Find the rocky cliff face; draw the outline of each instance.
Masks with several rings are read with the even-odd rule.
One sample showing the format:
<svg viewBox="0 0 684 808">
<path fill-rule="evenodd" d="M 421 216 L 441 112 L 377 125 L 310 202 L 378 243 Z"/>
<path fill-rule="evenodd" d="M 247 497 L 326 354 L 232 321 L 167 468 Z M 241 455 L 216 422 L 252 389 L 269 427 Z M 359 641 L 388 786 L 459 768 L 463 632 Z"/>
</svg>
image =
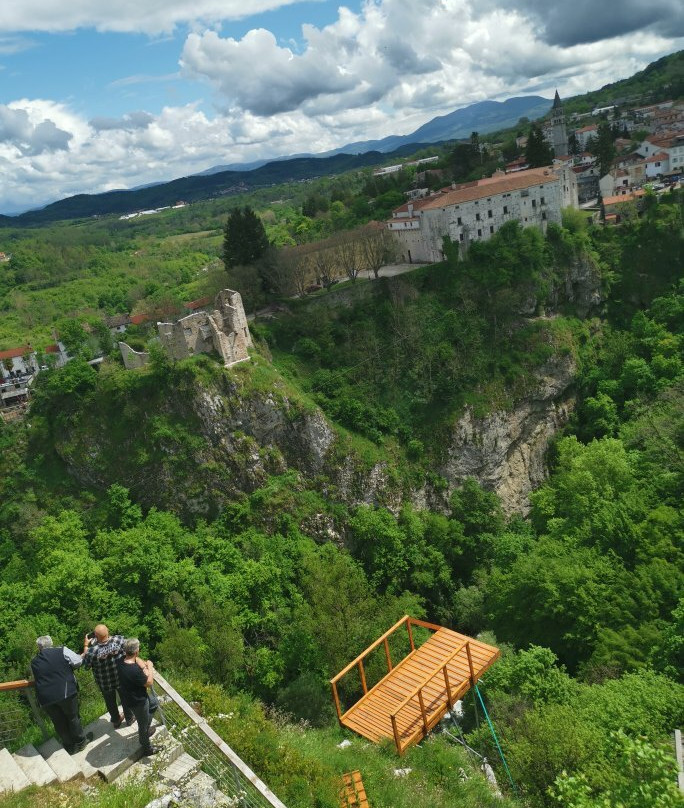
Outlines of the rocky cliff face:
<svg viewBox="0 0 684 808">
<path fill-rule="evenodd" d="M 116 481 L 128 487 L 139 502 L 173 511 L 185 516 L 213 516 L 242 493 L 248 493 L 264 485 L 268 476 L 295 469 L 303 477 L 303 484 L 315 487 L 331 500 L 354 504 L 379 504 L 397 512 L 407 496 L 419 507 L 446 509 L 449 492 L 471 476 L 501 497 L 507 513 L 527 511 L 529 494 L 545 477 L 544 457 L 550 439 L 566 422 L 573 405 L 571 386 L 574 369 L 570 356 L 554 359 L 538 371 L 534 392 L 511 409 L 478 418 L 468 409 L 453 428 L 441 468 L 434 469 L 449 481 L 447 490 L 408 491 L 379 449 L 377 462 L 359 457 L 327 422 L 322 412 L 286 389 L 275 374 L 271 384 L 258 389 L 225 372 L 210 383 L 190 384 L 184 391 L 159 397 L 155 408 L 142 396 L 126 405 L 127 421 L 115 424 L 100 419 L 95 406 L 60 433 L 54 445 L 73 475 L 85 485 L 104 488 Z"/>
<path fill-rule="evenodd" d="M 495 412 L 482 418 L 477 418 L 470 407 L 456 423 L 441 472 L 452 486 L 457 486 L 470 476 L 477 479 L 483 487 L 498 494 L 507 513 L 526 513 L 529 509 L 529 495 L 546 477 L 545 455 L 550 440 L 566 423 L 574 405 L 572 386 L 575 369 L 573 358 L 566 356 L 551 360 L 537 372 L 537 390 L 517 404 L 512 410 Z"/>
<path fill-rule="evenodd" d="M 549 307 L 556 310 L 561 303 L 571 303 L 578 317 L 585 318 L 597 312 L 603 299 L 602 290 L 602 281 L 600 271 L 592 257 L 586 253 L 572 260 L 564 270 L 559 283 L 553 291 Z"/>
</svg>

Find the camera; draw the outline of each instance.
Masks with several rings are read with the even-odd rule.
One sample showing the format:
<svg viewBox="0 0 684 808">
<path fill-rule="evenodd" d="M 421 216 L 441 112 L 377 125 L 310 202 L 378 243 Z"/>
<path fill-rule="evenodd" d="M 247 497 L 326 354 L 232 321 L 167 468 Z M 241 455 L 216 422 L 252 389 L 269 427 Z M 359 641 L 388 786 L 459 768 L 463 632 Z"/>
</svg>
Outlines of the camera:
<svg viewBox="0 0 684 808">
<path fill-rule="evenodd" d="M 88 632 L 90 633 L 86 634 L 86 639 L 90 641 L 92 641 L 94 638 L 95 640 L 95 633 L 93 632 Z"/>
</svg>

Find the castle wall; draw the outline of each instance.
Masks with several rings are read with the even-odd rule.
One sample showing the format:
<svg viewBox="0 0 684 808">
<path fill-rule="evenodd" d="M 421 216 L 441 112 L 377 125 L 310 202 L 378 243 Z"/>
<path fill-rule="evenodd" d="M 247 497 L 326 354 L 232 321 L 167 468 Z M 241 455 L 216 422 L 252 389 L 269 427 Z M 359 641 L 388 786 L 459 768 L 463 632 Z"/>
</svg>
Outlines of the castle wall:
<svg viewBox="0 0 684 808">
<path fill-rule="evenodd" d="M 118 346 L 120 350 L 125 368 L 128 369 L 136 369 L 142 367 L 148 363 L 149 359 L 149 353 L 145 352 L 138 352 L 133 349 L 125 342 L 119 342 Z"/>
</svg>

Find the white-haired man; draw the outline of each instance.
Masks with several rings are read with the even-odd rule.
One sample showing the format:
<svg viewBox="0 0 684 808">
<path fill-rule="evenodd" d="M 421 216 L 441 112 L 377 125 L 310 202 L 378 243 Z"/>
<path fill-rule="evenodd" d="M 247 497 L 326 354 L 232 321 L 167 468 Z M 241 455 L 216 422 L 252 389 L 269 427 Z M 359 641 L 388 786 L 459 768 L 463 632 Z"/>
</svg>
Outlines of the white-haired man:
<svg viewBox="0 0 684 808">
<path fill-rule="evenodd" d="M 130 638 L 125 640 L 123 648 L 125 657 L 117 662 L 118 668 L 119 690 L 123 703 L 124 709 L 131 709 L 138 723 L 138 736 L 144 755 L 154 755 L 158 750 L 150 744 L 150 738 L 154 733 L 156 728 L 150 728 L 151 721 L 148 688 L 152 686 L 154 679 L 154 665 L 150 660 L 144 661 L 139 656 L 140 644 L 138 638 Z"/>
<path fill-rule="evenodd" d="M 36 639 L 38 654 L 30 661 L 38 701 L 53 722 L 55 729 L 66 751 L 71 754 L 82 750 L 93 737 L 92 733 L 84 734 L 79 714 L 78 687 L 73 671 L 82 664 L 82 658 L 66 646 L 54 647 L 50 635 L 44 635 Z"/>
</svg>

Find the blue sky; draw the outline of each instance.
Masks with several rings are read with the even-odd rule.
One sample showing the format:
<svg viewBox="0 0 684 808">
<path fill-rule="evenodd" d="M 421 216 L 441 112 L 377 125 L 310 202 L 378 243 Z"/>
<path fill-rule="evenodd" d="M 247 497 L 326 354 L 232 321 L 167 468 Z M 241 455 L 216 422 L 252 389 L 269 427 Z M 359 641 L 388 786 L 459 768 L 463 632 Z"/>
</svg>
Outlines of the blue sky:
<svg viewBox="0 0 684 808">
<path fill-rule="evenodd" d="M 408 133 L 435 116 L 477 101 L 534 93 L 551 97 L 557 86 L 563 95 L 582 92 L 629 75 L 660 56 L 683 47 L 684 5 L 678 0 L 622 0 L 619 7 L 582 0 L 569 4 L 551 0 L 362 0 L 342 5 L 324 0 L 118 0 L 108 3 L 83 0 L 23 0 L 0 5 L 0 213 L 11 213 L 77 193 L 91 193 L 173 178 L 221 164 L 305 151 L 319 152 L 357 140 Z"/>
</svg>

